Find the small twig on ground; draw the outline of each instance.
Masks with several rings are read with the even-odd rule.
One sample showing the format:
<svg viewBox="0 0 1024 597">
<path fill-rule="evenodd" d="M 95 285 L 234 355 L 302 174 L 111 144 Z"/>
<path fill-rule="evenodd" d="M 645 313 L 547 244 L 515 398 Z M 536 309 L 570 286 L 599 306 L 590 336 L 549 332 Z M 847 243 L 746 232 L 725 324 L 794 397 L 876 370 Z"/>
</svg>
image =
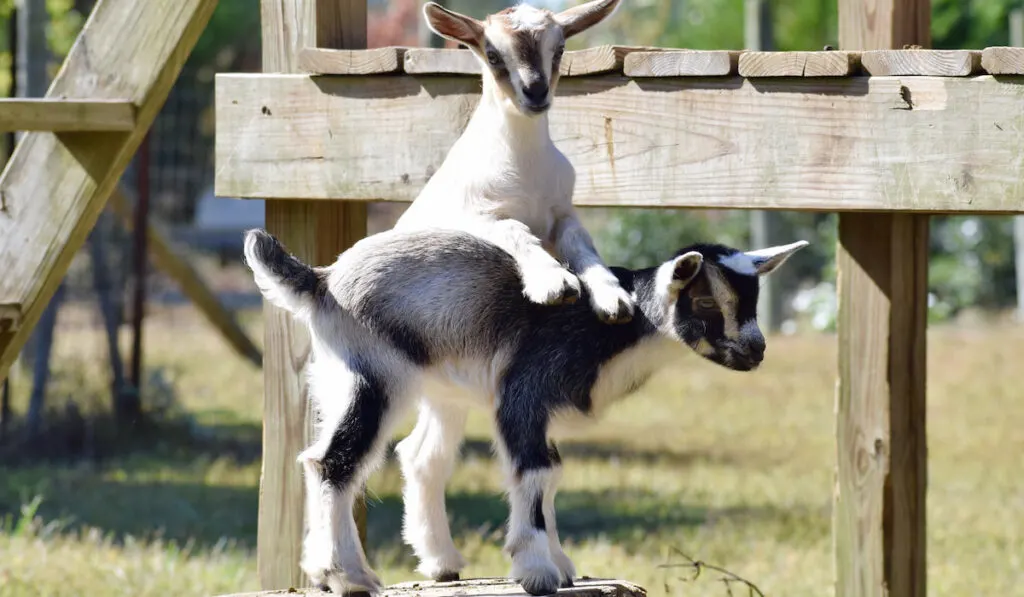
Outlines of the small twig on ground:
<svg viewBox="0 0 1024 597">
<path fill-rule="evenodd" d="M 658 568 L 689 568 L 693 570 L 693 574 L 692 578 L 682 580 L 691 581 L 697 580 L 705 569 L 713 571 L 722 575 L 718 580 L 724 584 L 728 595 L 733 597 L 732 583 L 739 583 L 748 587 L 748 594 L 753 597 L 755 594 L 760 597 L 765 597 L 764 593 L 753 583 L 723 568 L 714 565 L 708 564 L 700 560 L 696 560 L 678 549 L 674 548 L 671 550 L 686 561 L 682 563 L 671 563 L 659 565 Z"/>
</svg>

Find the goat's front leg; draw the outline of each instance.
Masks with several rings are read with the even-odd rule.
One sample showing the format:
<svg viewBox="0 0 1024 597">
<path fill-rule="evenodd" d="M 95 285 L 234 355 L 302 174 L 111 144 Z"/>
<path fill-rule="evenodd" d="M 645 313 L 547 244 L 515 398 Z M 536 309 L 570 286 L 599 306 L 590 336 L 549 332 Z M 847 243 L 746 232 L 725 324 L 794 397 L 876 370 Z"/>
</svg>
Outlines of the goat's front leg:
<svg viewBox="0 0 1024 597">
<path fill-rule="evenodd" d="M 515 260 L 523 280 L 524 294 L 530 301 L 538 304 L 551 305 L 566 303 L 573 303 L 580 297 L 580 280 L 545 250 L 540 239 L 522 222 L 510 218 L 493 221 L 474 220 L 460 227 L 493 243 L 511 255 Z"/>
<path fill-rule="evenodd" d="M 561 214 L 556 221 L 553 230 L 553 238 L 557 252 L 577 274 L 589 293 L 591 306 L 601 320 L 607 323 L 625 323 L 631 320 L 634 312 L 634 300 L 621 286 L 617 278 L 610 270 L 596 251 L 591 237 L 571 208 L 567 213 Z"/>
<path fill-rule="evenodd" d="M 571 562 L 562 554 L 561 562 L 556 561 L 552 552 L 551 533 L 558 534 L 554 529 L 554 495 L 548 498 L 556 473 L 553 453 L 546 443 L 546 421 L 504 401 L 498 411 L 499 449 L 510 476 L 508 495 L 510 512 L 505 547 L 512 560 L 511 578 L 519 583 L 525 591 L 533 595 L 546 595 L 554 593 L 561 586 L 569 586 L 574 571 Z"/>
<path fill-rule="evenodd" d="M 575 566 L 569 557 L 565 553 L 561 546 L 556 524 L 555 497 L 562 475 L 562 465 L 561 458 L 553 441 L 549 448 L 552 464 L 552 470 L 548 480 L 548 485 L 545 489 L 542 509 L 545 525 L 545 530 L 548 538 L 549 550 L 553 561 L 562 574 L 561 587 L 571 587 L 576 576 Z"/>
</svg>

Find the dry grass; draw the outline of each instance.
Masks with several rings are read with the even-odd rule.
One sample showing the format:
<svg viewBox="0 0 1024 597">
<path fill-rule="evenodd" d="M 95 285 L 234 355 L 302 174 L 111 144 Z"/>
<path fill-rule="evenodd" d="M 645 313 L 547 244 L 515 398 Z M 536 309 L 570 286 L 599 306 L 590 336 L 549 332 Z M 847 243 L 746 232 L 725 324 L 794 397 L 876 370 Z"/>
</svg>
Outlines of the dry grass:
<svg viewBox="0 0 1024 597">
<path fill-rule="evenodd" d="M 675 547 L 753 580 L 769 595 L 816 596 L 832 594 L 830 519 L 833 471 L 833 407 L 835 348 L 832 336 L 771 338 L 766 366 L 755 374 L 733 374 L 692 358 L 656 380 L 640 395 L 609 412 L 607 422 L 561 445 L 567 469 L 558 500 L 560 529 L 581 574 L 623 577 L 647 586 L 652 595 L 726 595 L 724 587 L 710 579 L 688 584 L 658 568 Z M 177 401 L 193 418 L 120 450 L 103 452 L 100 462 L 18 466 L 0 470 L 0 514 L 10 513 L 0 537 L 0 596 L 77 595 L 211 595 L 257 588 L 254 549 L 259 459 L 261 377 L 191 315 L 176 312 L 151 319 L 147 332 L 148 366 L 162 368 L 172 383 Z M 1016 375 L 1024 340 L 1020 328 L 1006 326 L 977 329 L 936 329 L 930 334 L 929 423 L 929 595 L 1013 594 L 1024 575 L 1024 402 Z M 449 510 L 457 542 L 472 563 L 468 575 L 502 575 L 508 566 L 499 549 L 505 510 L 487 443 L 490 434 L 482 416 L 473 419 L 465 454 L 449 488 Z M 400 474 L 390 460 L 371 482 L 371 559 L 387 583 L 413 579 L 412 560 L 400 539 Z M 55 396 L 102 396 L 103 344 L 92 331 L 69 331 L 61 335 Z M 43 498 L 35 517 L 18 514 L 37 494 Z"/>
</svg>

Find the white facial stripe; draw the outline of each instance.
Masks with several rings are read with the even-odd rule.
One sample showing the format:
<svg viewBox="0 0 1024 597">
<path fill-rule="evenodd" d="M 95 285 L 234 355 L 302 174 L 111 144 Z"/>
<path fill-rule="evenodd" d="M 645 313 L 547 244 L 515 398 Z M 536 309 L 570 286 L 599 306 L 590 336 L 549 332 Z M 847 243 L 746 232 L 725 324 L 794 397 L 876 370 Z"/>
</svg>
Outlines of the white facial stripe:
<svg viewBox="0 0 1024 597">
<path fill-rule="evenodd" d="M 720 258 L 719 262 L 722 266 L 726 267 L 739 274 L 744 275 L 757 275 L 757 267 L 752 257 L 741 252 L 737 252 L 725 257 Z"/>
</svg>

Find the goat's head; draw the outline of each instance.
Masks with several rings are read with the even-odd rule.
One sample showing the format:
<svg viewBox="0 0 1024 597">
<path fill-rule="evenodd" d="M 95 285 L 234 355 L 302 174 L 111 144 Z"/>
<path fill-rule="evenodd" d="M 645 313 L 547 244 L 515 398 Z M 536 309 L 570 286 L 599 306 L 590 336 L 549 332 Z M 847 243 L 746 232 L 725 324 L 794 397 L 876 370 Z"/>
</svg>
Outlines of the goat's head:
<svg viewBox="0 0 1024 597">
<path fill-rule="evenodd" d="M 749 371 L 756 368 L 764 358 L 766 342 L 757 322 L 757 304 L 759 292 L 759 279 L 775 270 L 793 254 L 809 244 L 805 240 L 790 244 L 754 251 L 742 252 L 722 245 L 700 244 L 683 249 L 672 259 L 659 267 L 655 278 L 656 292 L 660 298 L 665 331 L 679 339 L 705 358 L 734 370 Z"/>
<path fill-rule="evenodd" d="M 614 11 L 620 0 L 593 0 L 558 13 L 522 4 L 501 11 L 488 17 L 483 21 L 448 10 L 433 2 L 424 5 L 424 15 L 431 29 L 440 36 L 456 41 L 469 47 L 483 64 L 483 76 L 496 83 L 490 87 L 504 106 L 526 116 L 545 114 L 550 107 L 559 76 L 559 68 L 566 40 L 600 22 Z"/>
</svg>

